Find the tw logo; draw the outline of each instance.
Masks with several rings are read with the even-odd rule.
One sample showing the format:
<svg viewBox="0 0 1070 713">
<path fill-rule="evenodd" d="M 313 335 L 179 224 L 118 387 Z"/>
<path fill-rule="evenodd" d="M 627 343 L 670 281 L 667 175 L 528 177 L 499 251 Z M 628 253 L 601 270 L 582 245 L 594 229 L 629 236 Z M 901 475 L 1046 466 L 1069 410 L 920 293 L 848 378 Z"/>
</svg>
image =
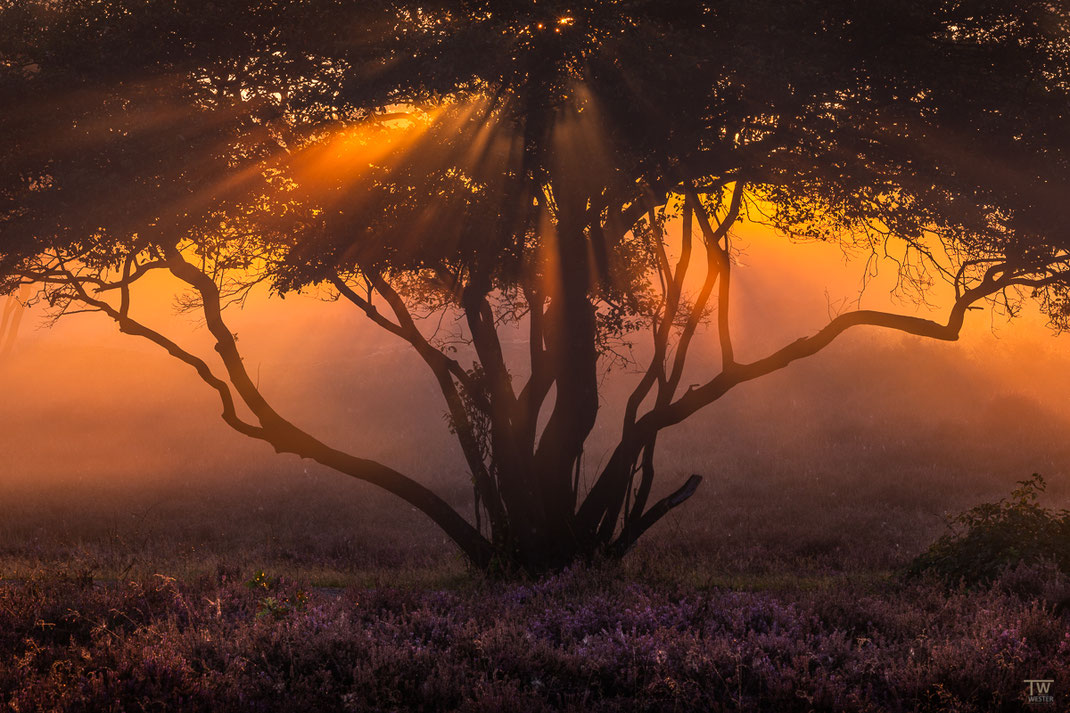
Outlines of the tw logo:
<svg viewBox="0 0 1070 713">
<path fill-rule="evenodd" d="M 1051 694 L 1051 688 L 1054 681 L 1049 680 L 1028 679 L 1024 681 L 1029 687 L 1029 693 L 1027 699 L 1029 703 L 1054 703 L 1054 698 Z"/>
</svg>

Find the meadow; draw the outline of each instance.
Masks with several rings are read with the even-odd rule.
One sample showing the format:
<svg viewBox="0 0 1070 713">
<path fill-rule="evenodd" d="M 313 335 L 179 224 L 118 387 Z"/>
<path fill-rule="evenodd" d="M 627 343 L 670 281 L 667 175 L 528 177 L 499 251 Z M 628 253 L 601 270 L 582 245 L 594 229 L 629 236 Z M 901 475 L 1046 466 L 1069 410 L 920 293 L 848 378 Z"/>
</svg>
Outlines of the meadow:
<svg viewBox="0 0 1070 713">
<path fill-rule="evenodd" d="M 138 474 L 97 475 L 88 467 L 29 478 L 13 471 L 3 482 L 0 530 L 0 700 L 10 711 L 264 711 L 497 710 L 996 711 L 1042 710 L 1027 701 L 1026 679 L 1054 679 L 1055 711 L 1065 706 L 1070 670 L 1070 617 L 1058 606 L 1070 593 L 1066 575 L 1047 565 L 1015 567 L 987 586 L 903 577 L 904 567 L 947 529 L 946 515 L 1007 496 L 1016 482 L 1039 470 L 1049 479 L 1044 505 L 1063 508 L 1070 498 L 1066 415 L 1035 394 L 991 379 L 991 372 L 936 346 L 862 341 L 745 390 L 668 435 L 659 469 L 669 474 L 703 473 L 705 480 L 695 497 L 664 520 L 620 563 L 593 563 L 538 580 L 496 580 L 470 570 L 429 522 L 384 494 L 297 461 L 253 451 L 240 439 L 221 447 L 215 423 L 153 424 L 173 465 Z M 470 494 L 433 405 L 411 413 L 427 397 L 422 384 L 399 376 L 350 384 L 334 405 L 379 399 L 388 405 L 359 437 L 409 466 L 463 509 Z M 51 456 L 44 451 L 18 459 L 24 475 Z M 55 426 L 76 435 L 84 422 L 72 417 Z"/>
</svg>

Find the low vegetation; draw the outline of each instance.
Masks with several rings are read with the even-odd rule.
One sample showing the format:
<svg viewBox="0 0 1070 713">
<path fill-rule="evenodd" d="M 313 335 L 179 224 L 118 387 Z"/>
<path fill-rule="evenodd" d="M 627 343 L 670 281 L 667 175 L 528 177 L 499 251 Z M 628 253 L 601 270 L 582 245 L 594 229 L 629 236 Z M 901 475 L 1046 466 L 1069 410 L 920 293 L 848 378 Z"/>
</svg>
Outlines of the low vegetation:
<svg viewBox="0 0 1070 713">
<path fill-rule="evenodd" d="M 1070 680 L 1070 630 L 1040 599 L 1019 597 L 998 585 L 980 592 L 948 591 L 937 581 L 863 586 L 848 582 L 808 591 L 754 592 L 649 584 L 596 568 L 572 570 L 534 582 L 505 584 L 476 581 L 449 589 L 358 588 L 308 591 L 289 581 L 259 575 L 249 584 L 225 578 L 180 582 L 163 575 L 104 587 L 73 577 L 43 574 L 18 586 L 0 588 L 0 690 L 10 711 L 264 711 L 555 710 L 998 711 L 1022 710 L 1023 678 Z M 1047 582 L 1046 573 L 1017 572 L 1017 580 L 1034 575 Z"/>
<path fill-rule="evenodd" d="M 1064 574 L 1070 573 L 1070 511 L 1065 509 L 1056 511 L 1040 507 L 1039 497 L 1046 487 L 1043 477 L 1035 472 L 1031 478 L 1019 482 L 1009 499 L 980 504 L 950 519 L 951 532 L 943 536 L 911 563 L 908 572 L 915 575 L 925 572 L 932 572 L 952 582 L 962 581 L 971 584 L 991 582 L 1008 568 L 1021 564 L 1050 563 Z"/>
</svg>

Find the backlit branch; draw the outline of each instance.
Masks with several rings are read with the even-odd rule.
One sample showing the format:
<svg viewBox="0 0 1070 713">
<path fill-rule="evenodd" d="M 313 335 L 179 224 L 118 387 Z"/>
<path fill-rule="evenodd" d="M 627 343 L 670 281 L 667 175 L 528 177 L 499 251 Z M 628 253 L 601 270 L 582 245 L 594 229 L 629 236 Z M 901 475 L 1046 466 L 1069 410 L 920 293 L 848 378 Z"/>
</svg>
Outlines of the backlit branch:
<svg viewBox="0 0 1070 713">
<path fill-rule="evenodd" d="M 493 526 L 505 518 L 497 488 L 487 467 L 483 450 L 477 440 L 471 417 L 453 379 L 461 381 L 470 400 L 483 412 L 488 408 L 485 397 L 472 382 L 471 378 L 455 360 L 451 359 L 430 344 L 420 331 L 400 297 L 382 277 L 369 278 L 370 285 L 386 299 L 396 317 L 396 323 L 387 318 L 367 299 L 358 294 L 337 275 L 332 275 L 331 282 L 341 294 L 363 311 L 369 319 L 387 331 L 400 337 L 411 345 L 431 370 L 445 400 L 453 427 L 482 501 L 486 505 Z"/>
<path fill-rule="evenodd" d="M 873 326 L 940 340 L 952 341 L 958 339 L 967 311 L 977 302 L 1017 287 L 1045 288 L 1057 284 L 1064 284 L 1070 276 L 1070 269 L 1053 270 L 1053 265 L 1067 265 L 1068 256 L 1060 256 L 1049 261 L 1028 266 L 1017 265 L 1012 261 L 990 266 L 972 286 L 963 286 L 944 323 L 918 317 L 873 310 L 858 310 L 838 315 L 814 335 L 798 339 L 762 359 L 744 364 L 731 361 L 710 381 L 691 389 L 671 403 L 658 403 L 631 428 L 625 430 L 621 440 L 577 514 L 581 525 L 597 536 L 598 541 L 608 544 L 634 472 L 631 465 L 644 453 L 641 469 L 645 476 L 653 470 L 646 455 L 662 429 L 676 424 L 720 398 L 737 385 L 782 369 L 793 362 L 818 353 L 846 331 L 858 326 Z M 616 545 L 626 548 L 632 542 L 641 523 L 644 530 L 654 522 L 646 516 L 654 512 L 654 507 L 645 514 L 640 507 L 632 507 Z M 661 512 L 670 502 L 665 501 L 656 506 Z"/>
<path fill-rule="evenodd" d="M 718 290 L 718 332 L 722 355 L 722 369 L 734 363 L 734 354 L 729 321 L 729 313 L 731 261 L 728 250 L 720 245 L 720 241 L 727 238 L 729 231 L 738 219 L 745 190 L 745 181 L 737 177 L 733 189 L 727 215 L 719 223 L 716 229 L 712 228 L 708 214 L 695 193 L 688 191 L 688 197 L 694 207 L 696 217 L 703 234 L 707 252 L 708 267 L 707 282 L 703 287 L 704 297 L 708 300 L 712 285 L 709 279 L 710 274 L 715 275 L 719 283 Z M 685 344 L 689 342 L 697 326 L 698 313 L 696 312 L 689 323 L 690 331 Z M 675 373 L 678 382 L 680 373 Z"/>
<path fill-rule="evenodd" d="M 963 293 L 950 310 L 946 323 L 942 324 L 925 318 L 873 310 L 856 310 L 839 315 L 814 335 L 798 339 L 764 358 L 747 364 L 734 364 L 703 385 L 691 389 L 671 405 L 648 414 L 650 420 L 644 426 L 657 430 L 678 423 L 698 410 L 718 399 L 734 386 L 784 368 L 795 361 L 816 354 L 849 329 L 859 326 L 873 326 L 944 341 L 956 341 L 963 325 L 966 311 L 975 303 L 1021 281 L 1015 278 L 993 278 L 996 271 L 992 269 L 981 283 Z"/>
<path fill-rule="evenodd" d="M 208 274 L 186 260 L 178 248 L 172 246 L 165 249 L 162 261 L 174 275 L 196 291 L 198 304 L 222 361 L 226 378 L 217 375 L 206 362 L 157 331 L 130 317 L 130 284 L 161 262 L 139 269 L 134 258 L 126 257 L 118 267 L 119 277 L 113 280 L 106 279 L 104 271 L 90 272 L 74 258 L 42 255 L 19 271 L 20 283 L 42 283 L 45 298 L 62 313 L 71 313 L 73 304 L 85 305 L 87 311 L 103 313 L 117 323 L 121 332 L 146 339 L 160 347 L 173 357 L 193 367 L 200 379 L 217 393 L 223 408 L 222 419 L 237 432 L 266 442 L 278 452 L 286 452 L 314 460 L 338 471 L 380 487 L 402 498 L 434 520 L 478 566 L 488 562 L 492 551 L 491 543 L 436 494 L 416 481 L 382 464 L 331 448 L 284 419 L 270 406 L 246 370 L 234 336 L 224 322 L 222 314 L 227 294 Z M 97 294 L 118 288 L 121 295 L 118 308 Z M 258 424 L 250 423 L 238 414 L 238 400 L 251 412 Z"/>
<path fill-rule="evenodd" d="M 545 343 L 545 323 L 553 317 L 546 305 L 546 295 L 537 285 L 525 284 L 523 289 L 526 300 L 529 306 L 529 348 L 530 376 L 518 396 L 518 416 L 521 422 L 517 424 L 517 431 L 526 451 L 533 451 L 535 440 L 539 413 L 553 384 L 554 378 L 552 363 L 555 358 Z"/>
<path fill-rule="evenodd" d="M 216 343 L 215 348 L 222 360 L 230 382 L 242 400 L 258 420 L 262 430 L 259 436 L 280 452 L 294 453 L 380 487 L 399 496 L 429 516 L 477 563 L 486 562 L 490 556 L 491 544 L 442 499 L 420 483 L 380 463 L 351 455 L 327 446 L 280 416 L 265 399 L 247 372 L 233 335 L 223 320 L 219 288 L 210 277 L 185 260 L 176 247 L 166 249 L 166 257 L 170 272 L 199 292 L 205 322 Z"/>
<path fill-rule="evenodd" d="M 116 322 L 121 333 L 142 337 L 163 348 L 168 354 L 193 367 L 201 380 L 217 392 L 223 407 L 222 418 L 227 424 L 240 433 L 257 438 L 263 438 L 264 433 L 262 429 L 246 422 L 238 416 L 232 392 L 227 383 L 215 375 L 205 361 L 183 349 L 176 343 L 160 333 L 129 317 L 129 294 L 125 295 L 121 309 L 116 309 L 106 301 L 92 297 L 82 284 L 83 280 L 66 268 L 62 268 L 62 272 L 67 278 L 67 284 L 73 291 L 78 300 L 105 314 Z"/>
<path fill-rule="evenodd" d="M 630 395 L 625 408 L 624 425 L 625 431 L 634 424 L 639 407 L 655 383 L 659 383 L 659 391 L 666 384 L 665 361 L 672 332 L 675 325 L 682 298 L 683 286 L 692 255 L 692 219 L 693 211 L 689 205 L 685 205 L 682 223 L 681 254 L 674 272 L 669 265 L 662 245 L 659 255 L 660 270 L 664 273 L 665 295 L 662 308 L 663 312 L 660 322 L 656 320 L 652 326 L 654 349 L 648 368 Z M 656 236 L 656 243 L 662 243 L 660 234 Z"/>
</svg>

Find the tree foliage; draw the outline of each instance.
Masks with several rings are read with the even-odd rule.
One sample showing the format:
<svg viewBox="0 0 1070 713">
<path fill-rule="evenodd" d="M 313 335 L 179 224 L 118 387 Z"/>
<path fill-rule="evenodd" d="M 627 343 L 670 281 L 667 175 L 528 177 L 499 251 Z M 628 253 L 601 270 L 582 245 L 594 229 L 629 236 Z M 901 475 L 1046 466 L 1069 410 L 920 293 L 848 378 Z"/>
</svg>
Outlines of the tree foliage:
<svg viewBox="0 0 1070 713">
<path fill-rule="evenodd" d="M 1056 327 L 1066 327 L 1070 169 L 1070 14 L 1064 4 L 1029 0 L 751 3 L 609 0 L 577 4 L 548 0 L 406 2 L 319 0 L 238 1 L 35 0 L 0 4 L 0 135 L 0 270 L 7 291 L 31 282 L 56 311 L 97 310 L 189 364 L 220 397 L 225 421 L 239 431 L 389 489 L 429 514 L 481 566 L 495 559 L 539 570 L 600 552 L 619 553 L 698 486 L 697 476 L 652 504 L 656 436 L 742 383 L 814 354 L 851 326 L 872 325 L 940 339 L 956 339 L 967 309 L 986 298 L 1013 310 L 1023 296 L 1036 296 Z M 410 477 L 329 447 L 277 414 L 245 371 L 223 309 L 261 282 L 280 293 L 326 286 L 417 351 L 437 381 L 476 488 L 475 526 Z M 793 236 L 833 241 L 875 255 L 898 249 L 902 292 L 923 299 L 939 279 L 955 288 L 947 322 L 859 309 L 755 362 L 737 362 L 730 327 L 732 227 L 745 215 Z M 194 355 L 130 316 L 131 284 L 154 270 L 166 270 L 188 284 L 214 338 L 221 366 Z M 585 493 L 579 483 L 583 449 L 599 411 L 599 369 L 642 336 L 652 352 L 624 409 L 619 444 Z M 692 340 L 708 320 L 716 323 L 722 371 L 683 389 L 682 381 Z M 428 310 L 460 313 L 474 368 L 425 329 L 417 315 Z M 509 362 L 498 332 L 524 328 L 530 347 L 526 365 Z"/>
</svg>

